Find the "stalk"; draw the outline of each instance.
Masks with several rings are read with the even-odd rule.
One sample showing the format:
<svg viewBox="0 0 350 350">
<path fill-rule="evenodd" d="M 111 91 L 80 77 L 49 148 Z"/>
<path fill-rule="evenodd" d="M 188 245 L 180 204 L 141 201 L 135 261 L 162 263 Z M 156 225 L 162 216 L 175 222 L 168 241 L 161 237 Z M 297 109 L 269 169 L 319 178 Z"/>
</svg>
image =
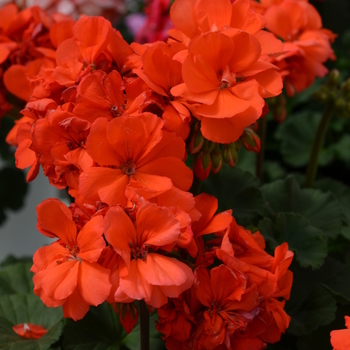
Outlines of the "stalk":
<svg viewBox="0 0 350 350">
<path fill-rule="evenodd" d="M 265 117 L 259 119 L 259 132 L 258 134 L 260 138 L 261 144 L 260 151 L 257 155 L 256 162 L 256 175 L 259 179 L 260 180 L 260 184 L 262 184 L 263 180 L 263 166 L 265 154 L 266 135 L 267 125 L 267 116 L 263 116 Z"/>
<path fill-rule="evenodd" d="M 140 350 L 148 350 L 150 349 L 149 344 L 149 312 L 147 308 L 146 303 L 142 300 L 139 301 L 140 313 Z"/>
<path fill-rule="evenodd" d="M 319 153 L 320 153 L 328 127 L 330 121 L 332 116 L 334 104 L 330 101 L 326 106 L 317 129 L 313 142 L 310 155 L 309 161 L 307 166 L 304 187 L 310 188 L 313 187 L 317 174 Z"/>
</svg>

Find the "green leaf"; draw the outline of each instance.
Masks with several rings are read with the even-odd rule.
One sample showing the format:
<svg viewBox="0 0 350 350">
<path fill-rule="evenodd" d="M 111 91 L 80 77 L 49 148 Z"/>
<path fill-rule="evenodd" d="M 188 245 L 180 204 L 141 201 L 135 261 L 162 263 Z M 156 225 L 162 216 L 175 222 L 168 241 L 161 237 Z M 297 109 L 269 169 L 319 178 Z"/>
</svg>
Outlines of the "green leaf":
<svg viewBox="0 0 350 350">
<path fill-rule="evenodd" d="M 337 309 L 336 301 L 335 301 L 330 292 L 321 286 L 317 285 L 307 299 L 302 303 L 298 309 L 288 312 L 291 317 L 291 322 L 287 332 L 296 335 L 307 335 L 321 326 L 327 325 L 335 319 L 335 313 Z"/>
<path fill-rule="evenodd" d="M 32 281 L 33 275 L 30 271 L 32 264 L 30 263 L 18 263 L 16 264 L 7 266 L 1 269 L 0 270 L 0 296 L 5 295 L 20 293 L 25 294 L 33 292 L 34 286 Z"/>
<path fill-rule="evenodd" d="M 281 213 L 278 214 L 274 223 L 269 218 L 265 218 L 259 222 L 259 229 L 263 236 L 272 243 L 274 248 L 278 245 L 287 242 L 291 250 L 295 252 L 296 258 L 302 267 L 308 267 L 317 268 L 322 265 L 327 254 L 327 246 L 325 242 L 322 238 L 322 231 L 310 225 L 309 221 L 300 215 L 292 213 Z"/>
<path fill-rule="evenodd" d="M 293 212 L 301 215 L 310 221 L 311 225 L 323 231 L 323 238 L 334 238 L 341 233 L 342 220 L 343 216 L 341 207 L 338 201 L 332 193 L 323 193 L 319 190 L 313 189 L 301 189 L 299 185 L 293 176 L 289 176 L 284 180 L 278 180 L 269 184 L 262 186 L 261 189 L 269 215 L 273 217 L 282 212 Z"/>
<path fill-rule="evenodd" d="M 332 150 L 336 157 L 338 159 L 346 163 L 350 162 L 350 135 L 346 134 L 344 134 L 336 144 L 331 145 L 330 149 Z"/>
<path fill-rule="evenodd" d="M 331 262 L 337 265 L 337 268 L 332 269 L 331 273 L 326 275 L 323 282 L 323 285 L 334 294 L 337 296 L 340 296 L 350 302 L 350 265 L 346 265 L 341 263 L 337 261 Z"/>
<path fill-rule="evenodd" d="M 21 295 L 8 295 L 0 297 L 0 348 L 8 350 L 28 350 L 37 349 L 44 350 L 49 349 L 51 344 L 55 343 L 59 339 L 62 332 L 63 324 L 62 308 L 47 308 L 38 297 L 32 294 Z M 41 338 L 33 340 L 24 339 L 15 333 L 12 328 L 13 326 L 22 323 L 32 323 L 37 325 L 41 325 L 49 331 Z"/>
<path fill-rule="evenodd" d="M 310 156 L 311 148 L 315 133 L 321 117 L 321 113 L 310 112 L 310 109 L 290 116 L 286 120 L 277 130 L 275 137 L 281 142 L 280 151 L 283 157 L 283 160 L 288 164 L 295 167 L 305 166 L 308 162 Z M 327 148 L 322 148 L 319 157 L 319 165 L 324 166 L 330 163 L 334 157 L 334 150 Z"/>
<path fill-rule="evenodd" d="M 119 317 L 108 303 L 106 302 L 96 307 L 90 307 L 89 311 L 83 319 L 76 322 L 72 320 L 67 320 L 63 333 L 63 348 L 69 350 L 96 350 L 119 349 L 122 341 L 125 338 L 126 334 L 119 321 Z"/>
<path fill-rule="evenodd" d="M 136 325 L 132 332 L 129 334 L 126 333 L 119 321 L 119 316 L 115 313 L 110 304 L 106 302 L 97 307 L 90 307 L 90 311 L 83 319 L 76 322 L 68 319 L 64 331 L 64 339 L 63 344 L 65 350 L 100 350 L 129 349 L 131 350 L 140 348 L 139 333 L 139 325 Z M 157 317 L 157 312 L 150 317 L 150 348 L 155 350 L 164 348 L 164 342 L 161 340 L 160 335 L 155 329 L 155 320 Z"/>
<path fill-rule="evenodd" d="M 329 192 L 333 193 L 340 203 L 343 211 L 344 217 L 349 226 L 350 224 L 350 188 L 341 182 L 333 179 L 325 178 L 320 180 L 315 183 L 315 188 L 319 189 L 325 193 Z"/>
<path fill-rule="evenodd" d="M 218 174 L 210 177 L 208 181 L 203 182 L 201 190 L 215 196 L 219 202 L 219 209 L 222 210 L 232 209 L 232 214 L 239 225 L 250 225 L 255 218 L 263 213 L 264 203 L 259 187 L 259 181 L 255 176 L 236 167 L 232 169 L 227 166 L 222 168 Z"/>
</svg>

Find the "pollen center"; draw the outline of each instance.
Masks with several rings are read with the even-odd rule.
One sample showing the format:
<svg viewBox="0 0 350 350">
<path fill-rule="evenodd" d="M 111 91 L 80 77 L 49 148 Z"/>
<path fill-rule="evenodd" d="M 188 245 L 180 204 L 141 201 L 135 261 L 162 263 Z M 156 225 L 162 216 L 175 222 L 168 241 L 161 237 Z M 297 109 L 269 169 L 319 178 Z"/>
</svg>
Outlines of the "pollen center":
<svg viewBox="0 0 350 350">
<path fill-rule="evenodd" d="M 131 160 L 123 162 L 120 166 L 119 165 L 120 170 L 128 176 L 132 176 L 134 173 L 135 175 L 136 167 L 133 161 Z"/>
</svg>

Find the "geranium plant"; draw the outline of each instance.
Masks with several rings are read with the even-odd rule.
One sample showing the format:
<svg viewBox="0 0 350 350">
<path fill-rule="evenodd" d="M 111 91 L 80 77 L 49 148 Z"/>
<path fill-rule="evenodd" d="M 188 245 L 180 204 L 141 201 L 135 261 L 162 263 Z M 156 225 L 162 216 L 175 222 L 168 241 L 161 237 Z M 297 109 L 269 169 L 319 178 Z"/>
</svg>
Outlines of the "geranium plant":
<svg viewBox="0 0 350 350">
<path fill-rule="evenodd" d="M 58 199 L 48 198 L 37 206 L 37 231 L 53 240 L 51 244 L 38 249 L 30 262 L 5 260 L 0 276 L 0 345 L 7 349 L 189 349 L 224 349 L 305 348 L 320 327 L 327 326 L 335 319 L 338 305 L 349 306 L 350 294 L 342 282 L 350 270 L 346 258 L 346 249 L 349 245 L 349 188 L 333 180 L 315 180 L 325 136 L 333 115 L 348 116 L 349 81 L 342 82 L 338 71 L 327 72 L 326 61 L 337 59 L 331 46 L 337 35 L 322 27 L 322 20 L 315 7 L 306 0 L 253 1 L 249 0 L 175 0 L 167 12 L 168 2 L 155 1 L 147 4 L 143 31 L 153 22 L 156 33 L 135 36 L 165 40 L 129 44 L 109 20 L 101 16 L 82 16 L 77 19 L 35 6 L 20 10 L 12 3 L 0 8 L 1 112 L 19 115 L 5 140 L 15 148 L 16 168 L 27 169 L 26 181 L 34 181 L 41 167 L 52 186 L 67 192 L 72 203 L 68 206 Z M 313 128 L 305 164 L 305 176 L 277 176 L 264 184 L 267 168 L 264 162 L 273 117 L 282 125 L 276 137 L 290 142 L 294 134 L 288 132 L 288 101 L 328 74 L 323 86 L 313 95 L 326 105 L 318 126 Z M 328 347 L 346 348 L 345 331 L 333 331 L 331 344 L 328 330 Z M 239 168 L 240 159 L 254 158 L 256 176 Z M 164 23 L 171 28 L 164 37 Z"/>
</svg>

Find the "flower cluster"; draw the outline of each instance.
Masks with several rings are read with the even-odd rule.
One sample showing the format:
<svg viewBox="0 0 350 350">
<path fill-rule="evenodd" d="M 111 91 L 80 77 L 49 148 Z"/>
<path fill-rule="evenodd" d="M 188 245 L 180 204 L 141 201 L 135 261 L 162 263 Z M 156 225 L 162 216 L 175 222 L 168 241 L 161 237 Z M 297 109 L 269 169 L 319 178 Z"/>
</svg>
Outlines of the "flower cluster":
<svg viewBox="0 0 350 350">
<path fill-rule="evenodd" d="M 237 225 L 229 211 L 217 214 L 218 200 L 204 193 L 194 197 L 189 191 L 193 181 L 193 172 L 186 166 L 187 146 L 195 161 L 194 173 L 203 180 L 211 171 L 218 172 L 224 160 L 233 167 L 239 141 L 249 150 L 259 151 L 259 142 L 251 126 L 267 112 L 264 98 L 278 95 L 282 88 L 282 79 L 277 67 L 270 62 L 272 55 L 282 50 L 282 43 L 264 30 L 264 19 L 252 11 L 249 0 L 219 1 L 214 5 L 210 0 L 177 0 L 171 9 L 170 16 L 176 28 L 169 32 L 171 37 L 167 42 L 129 45 L 104 17 L 82 17 L 76 22 L 70 19 L 64 31 L 51 29 L 62 22 L 53 23 L 47 30 L 51 47 L 34 49 L 48 56 L 48 62 L 31 74 L 22 76 L 27 79 L 26 104 L 18 121 L 7 137 L 8 142 L 18 146 L 15 154 L 17 167 L 22 168 L 30 167 L 27 177 L 28 182 L 35 178 L 41 166 L 50 183 L 60 189 L 66 188 L 75 201 L 68 207 L 55 198 L 44 201 L 37 207 L 38 231 L 56 241 L 38 250 L 33 257 L 34 291 L 48 307 L 62 306 L 64 316 L 77 320 L 83 318 L 91 305 L 96 306 L 106 301 L 114 305 L 125 328 L 130 332 L 136 321 L 135 300 L 142 300 L 150 307 L 159 309 L 158 329 L 165 335 L 168 348 L 213 349 L 239 347 L 262 349 L 268 343 L 275 343 L 288 326 L 290 319 L 283 309 L 292 285 L 292 273 L 288 270 L 293 254 L 285 243 L 275 249 L 275 258 L 265 252 L 265 242 L 259 232 L 252 233 Z M 20 87 L 16 86 L 13 93 L 20 93 Z"/>
<path fill-rule="evenodd" d="M 284 83 L 287 94 L 291 96 L 302 91 L 311 85 L 314 81 L 316 77 L 324 77 L 328 71 L 323 64 L 329 59 L 333 60 L 336 58 L 330 44 L 333 42 L 336 36 L 329 30 L 322 28 L 322 21 L 319 14 L 312 4 L 304 0 L 261 0 L 257 2 L 254 0 L 251 5 L 255 11 L 263 15 L 267 22 L 265 27 L 277 37 L 281 38 L 284 43 L 283 54 L 276 57 L 273 61 L 281 70 L 284 77 Z"/>
<path fill-rule="evenodd" d="M 39 7 L 32 7 L 19 12 L 17 7 L 13 4 L 9 4 L 0 9 L 0 32 L 1 36 L 0 41 L 0 117 L 4 115 L 12 107 L 5 98 L 8 91 L 20 99 L 26 101 L 30 101 L 31 93 L 30 79 L 36 75 L 41 68 L 49 68 L 54 66 L 54 61 L 55 51 L 60 42 L 71 36 L 71 31 L 74 21 L 70 18 L 60 14 L 49 15 Z M 17 144 L 15 140 L 11 139 L 8 143 Z"/>
<path fill-rule="evenodd" d="M 289 300 L 293 276 L 288 269 L 293 257 L 293 252 L 289 251 L 286 243 L 276 248 L 274 258 L 265 252 L 265 241 L 259 232 L 252 233 L 237 224 L 233 218 L 226 231 L 214 232 L 223 228 L 219 223 L 224 224 L 224 213 L 209 219 L 210 215 L 205 207 L 201 204 L 198 208 L 205 209 L 199 222 L 192 225 L 193 231 L 201 251 L 197 256 L 194 274 L 194 283 L 191 289 L 184 292 L 178 298 L 170 299 L 168 303 L 158 310 L 159 318 L 157 329 L 164 334 L 164 338 L 168 349 L 263 349 L 267 343 L 274 343 L 279 341 L 281 335 L 289 325 L 290 317 L 283 311 L 285 300 Z M 215 199 L 201 194 L 196 200 L 206 202 L 215 210 Z M 205 246 L 202 237 L 213 231 L 217 237 Z"/>
</svg>

